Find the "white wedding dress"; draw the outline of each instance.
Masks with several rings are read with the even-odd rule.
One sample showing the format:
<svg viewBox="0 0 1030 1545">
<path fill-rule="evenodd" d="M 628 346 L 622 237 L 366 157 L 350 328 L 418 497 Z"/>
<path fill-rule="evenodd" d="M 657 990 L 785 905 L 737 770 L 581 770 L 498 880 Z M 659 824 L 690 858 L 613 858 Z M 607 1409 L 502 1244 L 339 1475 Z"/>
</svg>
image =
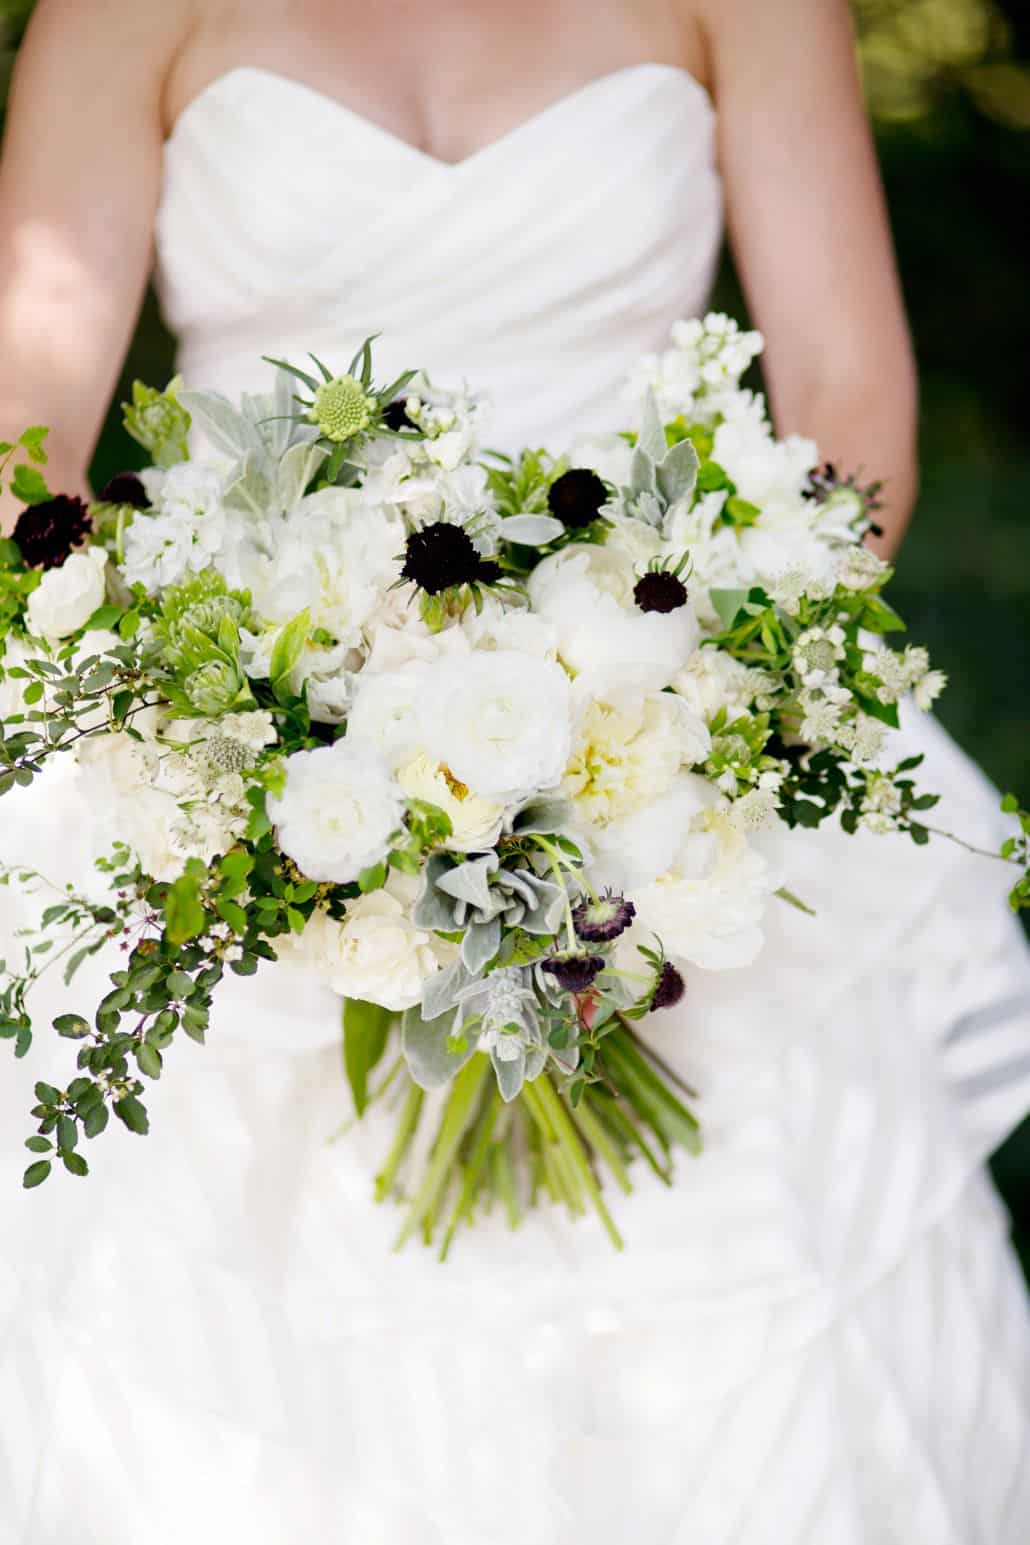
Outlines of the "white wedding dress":
<svg viewBox="0 0 1030 1545">
<path fill-rule="evenodd" d="M 1030 1332 L 1024 1290 L 982 1159 L 1030 1106 L 1030 973 L 1018 930 L 1003 905 L 1006 870 L 941 841 L 919 852 L 901 838 L 797 832 L 785 880 L 819 915 L 774 906 L 761 959 L 746 971 L 690 974 L 685 1004 L 653 1025 L 654 1042 L 698 1089 L 707 1147 L 668 1190 L 640 1173 L 636 1195 L 611 1201 L 629 1247 L 616 1257 L 598 1226 L 544 1210 L 514 1235 L 492 1214 L 442 1267 L 418 1245 L 391 1252 L 398 1216 L 369 1197 L 389 1137 L 384 1113 L 330 1141 L 348 1115 L 334 998 L 276 970 L 229 984 L 206 1048 L 177 1043 L 150 1100 L 152 1136 L 112 1132 L 92 1146 L 90 1180 L 57 1175 L 36 1193 L 19 1189 L 34 1078 L 66 1079 L 72 1047 L 44 1028 L 66 994 L 41 996 L 39 1043 L 19 1065 L 0 1044 L 0 1545 L 294 1545 L 313 1536 L 340 1545 L 993 1545 L 1030 1539 Z M 342 367 L 365 334 L 378 330 L 381 376 L 413 363 L 493 390 L 496 444 L 564 443 L 581 429 L 620 422 L 619 382 L 638 353 L 662 346 L 672 321 L 703 309 L 722 231 L 711 105 L 682 70 L 647 64 L 606 75 L 455 166 L 427 156 L 309 87 L 261 69 L 239 68 L 217 80 L 186 110 L 169 142 L 157 236 L 162 294 L 189 382 L 234 392 L 266 382 L 262 353 L 302 359 L 308 348 Z M 0 851 L 64 877 L 91 849 L 90 791 L 64 766 L 30 795 L 3 800 Z M 925 749 L 924 786 L 943 792 L 941 823 L 993 844 L 994 793 L 934 723 L 922 717 L 904 731 L 905 749 Z M 0 890 L 7 928 L 26 913 Z M 75 988 L 79 1005 L 102 972 Z"/>
</svg>

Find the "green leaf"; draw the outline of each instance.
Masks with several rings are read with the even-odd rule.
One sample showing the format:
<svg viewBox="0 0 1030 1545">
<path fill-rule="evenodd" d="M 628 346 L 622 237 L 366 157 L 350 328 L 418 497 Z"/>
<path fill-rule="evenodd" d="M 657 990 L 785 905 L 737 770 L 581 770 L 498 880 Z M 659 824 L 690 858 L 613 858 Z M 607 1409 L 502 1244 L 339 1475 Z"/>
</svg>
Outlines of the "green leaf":
<svg viewBox="0 0 1030 1545">
<path fill-rule="evenodd" d="M 273 692 L 280 702 L 287 703 L 294 695 L 290 689 L 288 679 L 299 659 L 306 643 L 311 625 L 310 610 L 306 608 L 284 626 L 278 637 L 272 652 L 269 675 Z"/>
<path fill-rule="evenodd" d="M 100 1135 L 106 1128 L 109 1120 L 109 1113 L 107 1105 L 102 1102 L 90 1108 L 83 1118 L 83 1128 L 85 1136 L 90 1140 Z"/>
<path fill-rule="evenodd" d="M 219 915 L 233 930 L 237 934 L 241 935 L 246 932 L 248 920 L 245 910 L 234 902 L 223 897 L 218 897 L 215 903 L 216 909 Z"/>
<path fill-rule="evenodd" d="M 43 1154 L 51 1152 L 53 1148 L 52 1142 L 47 1138 L 40 1136 L 33 1136 L 26 1140 L 25 1147 L 34 1153 Z"/>
<path fill-rule="evenodd" d="M 388 866 L 383 862 L 361 872 L 358 878 L 359 890 L 364 894 L 376 891 L 385 885 L 388 873 Z"/>
<path fill-rule="evenodd" d="M 343 1008 L 344 1064 L 358 1116 L 362 1115 L 368 1104 L 368 1075 L 380 1061 L 384 1053 L 391 1029 L 397 1021 L 397 1015 L 392 1011 L 375 1004 L 355 999 L 344 999 Z"/>
<path fill-rule="evenodd" d="M 139 1135 L 146 1135 L 149 1131 L 149 1120 L 144 1106 L 137 1097 L 128 1094 L 115 1102 L 114 1107 L 115 1114 L 130 1131 Z"/>
<path fill-rule="evenodd" d="M 44 446 L 50 431 L 47 426 L 30 426 L 21 433 L 18 444 L 25 449 L 31 460 L 39 464 L 45 464 L 48 459 Z M 6 453 L 0 447 L 0 454 Z"/>
<path fill-rule="evenodd" d="M 713 588 L 710 592 L 710 599 L 725 629 L 732 628 L 739 613 L 748 600 L 749 592 L 742 589 L 734 589 Z"/>
<path fill-rule="evenodd" d="M 72 1150 L 76 1147 L 78 1139 L 78 1132 L 76 1120 L 70 1116 L 62 1116 L 58 1121 L 56 1131 L 58 1149 L 63 1152 Z"/>
<path fill-rule="evenodd" d="M 94 612 L 84 626 L 88 630 L 102 629 L 110 631 L 117 627 L 123 614 L 120 608 L 112 605 L 103 605 Z"/>
<path fill-rule="evenodd" d="M 1012 793 L 1006 793 L 1003 797 L 1001 803 L 1001 811 L 1007 814 L 1013 814 L 1018 812 L 1020 808 L 1020 803 L 1018 797 Z"/>
<path fill-rule="evenodd" d="M 147 1041 L 143 1041 L 137 1047 L 135 1052 L 136 1060 L 141 1072 L 151 1079 L 160 1079 L 163 1068 L 163 1064 L 160 1052 Z"/>
<path fill-rule="evenodd" d="M 18 500 L 28 505 L 36 505 L 48 501 L 51 497 L 50 491 L 42 474 L 33 466 L 19 464 L 15 470 L 11 485 L 12 492 Z"/>
<path fill-rule="evenodd" d="M 52 1165 L 50 1160 L 41 1160 L 29 1166 L 25 1173 L 23 1179 L 23 1188 L 28 1189 L 35 1188 L 44 1182 L 50 1174 Z"/>
<path fill-rule="evenodd" d="M 86 1177 L 89 1173 L 88 1164 L 84 1157 L 78 1153 L 65 1151 L 61 1155 L 64 1166 L 68 1172 L 79 1177 Z"/>
<path fill-rule="evenodd" d="M 204 910 L 200 902 L 200 882 L 197 876 L 188 873 L 181 876 L 169 887 L 164 900 L 165 925 L 169 940 L 174 945 L 183 945 L 204 932 L 205 922 Z"/>
</svg>

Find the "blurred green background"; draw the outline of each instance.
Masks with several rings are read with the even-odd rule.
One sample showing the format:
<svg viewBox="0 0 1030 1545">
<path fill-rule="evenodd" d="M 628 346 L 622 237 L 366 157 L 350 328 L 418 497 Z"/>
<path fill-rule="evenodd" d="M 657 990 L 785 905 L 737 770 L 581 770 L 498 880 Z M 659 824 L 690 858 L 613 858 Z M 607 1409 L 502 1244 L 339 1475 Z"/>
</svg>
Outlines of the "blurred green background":
<svg viewBox="0 0 1030 1545">
<path fill-rule="evenodd" d="M 868 101 L 876 131 L 922 378 L 922 486 L 916 518 L 899 563 L 893 596 L 917 639 L 924 640 L 952 682 L 940 705 L 940 718 L 1000 785 L 1030 794 L 1030 718 L 1026 698 L 1030 629 L 1030 303 L 1023 224 L 1030 201 L 1030 11 L 1024 0 L 853 0 Z M 1017 1243 L 1030 1268 L 1030 1120 L 995 1155 L 994 1171 L 1015 1219 Z M 119 395 L 135 375 L 159 385 L 171 374 L 172 346 L 148 298 Z M 33 0 L 0 0 L 0 111 L 9 68 Z M 114 413 L 97 449 L 94 483 L 138 460 Z M 728 263 L 720 280 L 718 303 L 740 314 L 739 295 Z"/>
</svg>

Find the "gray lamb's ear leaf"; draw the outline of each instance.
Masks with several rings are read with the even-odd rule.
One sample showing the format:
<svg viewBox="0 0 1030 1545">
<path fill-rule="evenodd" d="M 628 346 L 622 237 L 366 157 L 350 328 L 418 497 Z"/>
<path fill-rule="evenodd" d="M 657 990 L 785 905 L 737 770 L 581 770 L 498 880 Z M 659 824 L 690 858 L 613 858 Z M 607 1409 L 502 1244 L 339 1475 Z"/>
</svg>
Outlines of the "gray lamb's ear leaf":
<svg viewBox="0 0 1030 1545">
<path fill-rule="evenodd" d="M 225 507 L 246 514 L 266 514 L 272 498 L 272 487 L 263 461 L 248 450 L 235 470 L 236 475 L 228 486 L 223 497 Z"/>
<path fill-rule="evenodd" d="M 421 1016 L 427 1021 L 433 1021 L 457 1005 L 459 994 L 467 991 L 476 978 L 466 970 L 462 961 L 458 959 L 429 978 L 423 986 Z"/>
<path fill-rule="evenodd" d="M 453 1027 L 453 1020 L 426 1021 L 417 1007 L 405 1011 L 402 1023 L 402 1051 L 414 1084 L 427 1091 L 438 1088 L 448 1083 L 476 1051 L 476 1038 L 471 1036 L 468 1048 L 460 1053 L 449 1050 L 448 1043 Z"/>
<path fill-rule="evenodd" d="M 669 504 L 692 494 L 696 485 L 700 462 L 696 451 L 690 440 L 683 440 L 671 448 L 656 473 L 659 490 Z"/>
<path fill-rule="evenodd" d="M 527 1081 L 533 1081 L 542 1073 L 547 1064 L 549 1055 L 548 1049 L 544 1047 L 531 1047 L 526 1050 L 525 1057 L 525 1077 Z"/>
<path fill-rule="evenodd" d="M 468 927 L 462 942 L 462 959 L 468 971 L 474 976 L 478 976 L 498 951 L 501 940 L 501 921 L 499 915 L 482 924 L 474 924 Z"/>
<path fill-rule="evenodd" d="M 500 529 L 500 534 L 503 540 L 533 546 L 541 546 L 553 541 L 564 534 L 565 528 L 561 522 L 553 517 L 540 514 L 517 514 L 505 518 Z"/>
<path fill-rule="evenodd" d="M 459 901 L 463 901 L 484 913 L 489 913 L 492 906 L 490 887 L 490 875 L 496 864 L 488 854 L 464 863 L 443 873 L 436 881 L 436 888 Z"/>
<path fill-rule="evenodd" d="M 515 815 L 511 822 L 512 835 L 561 835 L 571 832 L 573 824 L 573 810 L 570 802 L 562 798 L 545 798 L 532 799 Z"/>
<path fill-rule="evenodd" d="M 303 497 L 309 484 L 327 458 L 328 452 L 320 445 L 302 442 L 292 446 L 281 456 L 278 473 L 279 501 L 286 512 L 293 510 Z"/>
<path fill-rule="evenodd" d="M 557 932 L 564 908 L 564 899 L 560 888 L 551 882 L 534 876 L 534 904 L 521 919 L 519 925 L 525 932 L 540 935 L 545 935 Z"/>
<path fill-rule="evenodd" d="M 526 1075 L 526 1055 L 520 1051 L 518 1057 L 505 1061 L 492 1052 L 491 1058 L 501 1096 L 506 1103 L 510 1103 L 517 1098 L 524 1084 Z"/>
<path fill-rule="evenodd" d="M 631 496 L 645 494 L 657 495 L 657 484 L 655 463 L 649 455 L 638 447 L 634 452 L 631 463 Z"/>
<path fill-rule="evenodd" d="M 668 448 L 664 429 L 653 390 L 649 389 L 645 399 L 636 449 L 648 457 L 653 464 L 658 465 L 665 459 Z"/>
<path fill-rule="evenodd" d="M 259 458 L 266 458 L 267 451 L 255 426 L 247 421 L 223 394 L 211 391 L 185 390 L 180 393 L 180 402 L 190 414 L 193 421 L 217 449 L 239 458 L 251 450 Z"/>
</svg>

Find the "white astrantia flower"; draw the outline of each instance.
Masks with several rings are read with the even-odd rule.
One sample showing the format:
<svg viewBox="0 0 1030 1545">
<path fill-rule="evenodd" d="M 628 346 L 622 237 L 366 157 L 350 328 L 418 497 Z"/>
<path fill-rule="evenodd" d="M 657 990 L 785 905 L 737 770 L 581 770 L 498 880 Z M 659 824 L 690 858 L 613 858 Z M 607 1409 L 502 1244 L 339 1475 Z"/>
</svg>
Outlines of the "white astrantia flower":
<svg viewBox="0 0 1030 1545">
<path fill-rule="evenodd" d="M 913 690 L 913 697 L 917 708 L 924 712 L 929 711 L 936 699 L 946 687 L 948 679 L 947 674 L 939 670 L 929 670 L 914 683 Z"/>
<path fill-rule="evenodd" d="M 868 547 L 862 544 L 847 546 L 837 559 L 837 582 L 848 590 L 859 591 L 866 589 L 880 581 L 890 566 Z"/>
<path fill-rule="evenodd" d="M 882 752 L 887 734 L 887 728 L 880 720 L 860 712 L 856 717 L 845 722 L 836 733 L 836 743 L 849 752 L 851 760 L 857 764 L 873 763 Z"/>
<path fill-rule="evenodd" d="M 831 678 L 817 686 L 803 689 L 798 698 L 803 716 L 799 732 L 803 740 L 812 744 L 830 744 L 835 741 L 845 708 L 852 700 L 852 693 Z"/>
<path fill-rule="evenodd" d="M 417 881 L 393 870 L 386 886 L 348 901 L 345 919 L 336 920 L 319 910 L 312 916 L 302 934 L 276 943 L 280 959 L 317 973 L 340 996 L 368 1001 L 398 1012 L 418 1004 L 425 984 L 454 950 L 413 924 L 412 909 Z"/>
<path fill-rule="evenodd" d="M 508 650 L 477 652 L 464 658 L 446 659 L 426 669 L 420 701 L 423 747 L 432 759 L 448 767 L 454 777 L 485 799 L 511 801 L 537 791 L 555 788 L 560 781 L 571 750 L 571 689 L 566 675 L 556 663 Z"/>
<path fill-rule="evenodd" d="M 896 818 L 901 809 L 901 794 L 887 775 L 873 772 L 867 775 L 865 792 L 861 802 L 861 812 L 862 824 L 871 831 L 882 834 L 895 830 L 897 825 Z"/>
<path fill-rule="evenodd" d="M 841 627 L 835 625 L 829 628 L 814 627 L 806 630 L 798 637 L 793 647 L 792 656 L 794 666 L 805 688 L 814 688 L 834 683 L 837 678 L 838 666 L 845 653 L 845 634 Z"/>
<path fill-rule="evenodd" d="M 57 643 L 81 629 L 104 601 L 106 590 L 105 573 L 109 556 L 103 547 L 92 547 L 80 552 L 72 553 L 61 566 L 46 571 L 39 585 L 28 598 L 26 620 L 33 634 L 51 643 Z"/>
<path fill-rule="evenodd" d="M 405 806 L 399 789 L 387 765 L 369 749 L 344 739 L 329 747 L 293 753 L 285 762 L 285 786 L 282 793 L 268 799 L 268 815 L 277 829 L 279 845 L 307 878 L 342 885 L 357 880 L 362 872 L 382 861 L 401 825 Z"/>
<path fill-rule="evenodd" d="M 680 697 L 666 693 L 612 692 L 581 704 L 575 730 L 572 752 L 562 785 L 582 820 L 592 826 L 606 826 L 652 803 L 671 788 L 681 769 L 704 761 L 711 749 L 711 738 L 703 719 Z"/>
<path fill-rule="evenodd" d="M 560 659 L 574 674 L 624 665 L 647 671 L 651 688 L 664 689 L 684 665 L 700 638 L 700 628 L 690 603 L 668 613 L 644 612 L 637 605 L 633 594 L 639 575 L 623 543 L 610 546 L 572 545 L 541 562 L 530 576 L 528 586 L 532 610 L 551 624 L 557 634 Z"/>
<path fill-rule="evenodd" d="M 481 852 L 493 847 L 501 831 L 506 808 L 503 802 L 483 799 L 454 777 L 449 768 L 421 753 L 399 768 L 397 774 L 398 783 L 407 797 L 434 805 L 443 811 L 451 821 L 452 835 L 443 842 L 446 848 L 463 853 Z"/>
</svg>

